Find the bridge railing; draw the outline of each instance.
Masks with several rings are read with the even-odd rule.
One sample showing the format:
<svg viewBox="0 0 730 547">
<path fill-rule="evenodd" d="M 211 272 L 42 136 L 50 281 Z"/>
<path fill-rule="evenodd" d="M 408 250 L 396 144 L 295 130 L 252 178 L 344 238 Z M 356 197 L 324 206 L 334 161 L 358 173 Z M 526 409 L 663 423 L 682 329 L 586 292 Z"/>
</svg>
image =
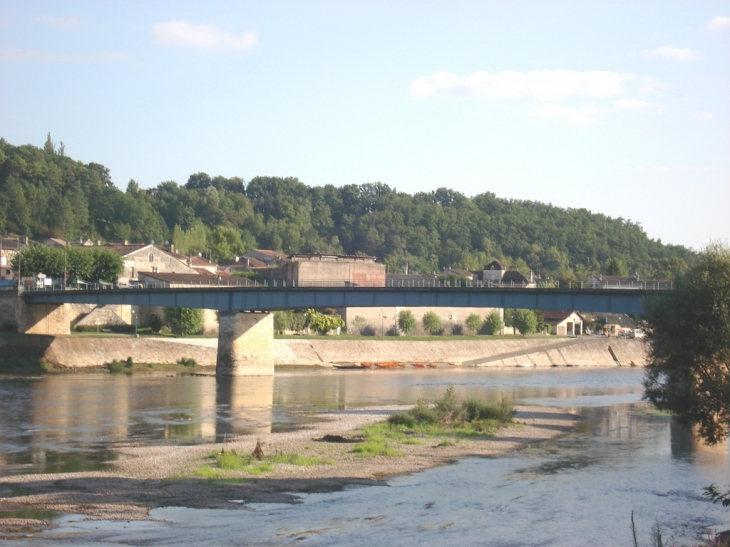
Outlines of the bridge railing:
<svg viewBox="0 0 730 547">
<path fill-rule="evenodd" d="M 152 282 L 125 284 L 93 283 L 85 283 L 81 285 L 68 284 L 64 286 L 62 282 L 55 282 L 50 285 L 28 284 L 22 286 L 25 292 L 38 292 L 64 290 L 93 290 L 124 289 L 128 290 L 147 289 L 214 288 L 220 287 L 277 288 L 347 288 L 375 288 L 379 287 L 400 288 L 438 288 L 442 289 L 477 288 L 487 289 L 522 288 L 556 289 L 560 290 L 571 289 L 624 289 L 647 290 L 667 290 L 672 288 L 672 281 L 652 281 L 624 283 L 594 283 L 570 281 L 543 281 L 535 283 L 496 282 L 492 281 L 427 279 L 409 280 L 396 279 L 387 281 L 385 285 L 367 284 L 356 284 L 339 281 L 310 281 L 300 282 L 284 279 L 259 281 L 246 278 L 221 277 L 217 278 L 202 276 L 200 280 L 181 282 Z"/>
</svg>

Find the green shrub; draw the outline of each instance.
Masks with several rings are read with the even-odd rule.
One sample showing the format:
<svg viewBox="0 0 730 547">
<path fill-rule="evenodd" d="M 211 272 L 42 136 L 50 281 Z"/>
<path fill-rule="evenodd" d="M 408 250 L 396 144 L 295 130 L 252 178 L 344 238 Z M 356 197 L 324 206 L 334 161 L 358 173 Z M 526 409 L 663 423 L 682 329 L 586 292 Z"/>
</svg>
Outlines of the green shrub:
<svg viewBox="0 0 730 547">
<path fill-rule="evenodd" d="M 390 425 L 395 426 L 404 426 L 408 428 L 413 428 L 416 424 L 416 418 L 412 414 L 405 412 L 398 412 L 389 416 L 387 421 Z"/>
<path fill-rule="evenodd" d="M 411 310 L 402 310 L 398 313 L 398 317 L 397 321 L 399 330 L 406 334 L 408 334 L 416 330 L 417 326 L 417 321 Z"/>
<path fill-rule="evenodd" d="M 198 365 L 197 361 L 191 358 L 185 358 L 183 357 L 177 361 L 177 364 L 187 367 L 194 367 L 198 366 Z"/>
<path fill-rule="evenodd" d="M 416 403 L 416 405 L 408 411 L 414 418 L 418 425 L 433 424 L 438 423 L 439 419 L 435 409 L 426 404 L 424 400 L 420 399 Z"/>
<path fill-rule="evenodd" d="M 280 334 L 282 334 L 285 330 L 289 330 L 291 326 L 291 320 L 292 312 L 288 310 L 278 310 L 274 312 L 274 331 Z"/>
<path fill-rule="evenodd" d="M 201 333 L 203 326 L 203 315 L 202 310 L 189 308 L 174 308 L 166 307 L 164 309 L 165 319 L 173 333 L 183 335 L 189 335 Z"/>
<path fill-rule="evenodd" d="M 428 334 L 433 335 L 437 334 L 441 331 L 442 327 L 441 321 L 438 315 L 434 312 L 428 312 L 424 314 L 422 320 L 422 324 L 424 329 Z"/>
<path fill-rule="evenodd" d="M 480 316 L 474 313 L 472 313 L 467 316 L 465 323 L 470 332 L 477 333 L 482 329 L 484 322 L 480 317 Z"/>
<path fill-rule="evenodd" d="M 446 425 L 450 425 L 458 421 L 462 418 L 463 405 L 462 402 L 456 393 L 454 386 L 449 386 L 441 399 L 437 400 L 434 404 L 434 409 L 438 417 L 439 422 Z"/>
<path fill-rule="evenodd" d="M 514 413 L 511 403 L 504 399 L 497 405 L 490 405 L 474 397 L 470 397 L 463 403 L 464 413 L 464 418 L 467 422 L 471 422 L 483 420 L 496 420 L 501 423 L 511 423 Z"/>
<path fill-rule="evenodd" d="M 110 373 L 121 373 L 125 372 L 126 366 L 126 362 L 122 361 L 113 360 L 113 361 L 105 364 L 104 366 L 108 369 Z"/>
<path fill-rule="evenodd" d="M 415 406 L 408 411 L 391 415 L 388 420 L 389 426 L 413 428 L 417 426 L 425 426 L 437 424 L 448 427 L 467 427 L 481 431 L 493 429 L 500 424 L 511 423 L 514 413 L 511 403 L 507 400 L 502 400 L 498 405 L 491 405 L 472 397 L 464 401 L 459 398 L 453 386 L 449 386 L 443 396 L 431 405 L 426 404 L 422 399 L 418 400 Z"/>
<path fill-rule="evenodd" d="M 487 330 L 487 333 L 491 335 L 499 334 L 502 330 L 505 325 L 500 315 L 499 311 L 493 310 L 490 314 L 486 316 L 484 324 Z"/>
</svg>

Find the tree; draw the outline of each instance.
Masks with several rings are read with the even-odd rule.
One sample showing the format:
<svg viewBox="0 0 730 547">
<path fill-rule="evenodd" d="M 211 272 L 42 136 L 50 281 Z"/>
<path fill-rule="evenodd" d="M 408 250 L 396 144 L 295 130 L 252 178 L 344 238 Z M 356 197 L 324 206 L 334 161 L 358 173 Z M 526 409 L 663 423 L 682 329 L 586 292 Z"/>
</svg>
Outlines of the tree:
<svg viewBox="0 0 730 547">
<path fill-rule="evenodd" d="M 121 256 L 113 251 L 105 249 L 95 248 L 93 250 L 84 252 L 90 252 L 93 256 L 93 270 L 90 275 L 91 279 L 111 283 L 115 283 L 124 269 L 124 262 Z"/>
<path fill-rule="evenodd" d="M 95 269 L 95 259 L 94 254 L 87 249 L 83 248 L 69 248 L 67 251 L 67 272 L 69 279 L 73 281 L 82 280 L 91 280 Z"/>
<path fill-rule="evenodd" d="M 345 325 L 344 321 L 338 316 L 325 315 L 310 308 L 307 312 L 307 318 L 309 327 L 323 335 L 327 334 L 331 330 L 337 329 L 339 327 L 344 327 Z"/>
<path fill-rule="evenodd" d="M 48 154 L 56 154 L 55 143 L 52 139 L 51 137 L 51 133 L 49 131 L 47 134 L 47 138 L 44 144 L 44 151 Z"/>
<path fill-rule="evenodd" d="M 504 327 L 504 323 L 500 315 L 499 311 L 493 310 L 485 319 L 486 324 L 487 328 L 489 334 L 494 335 L 500 333 Z"/>
<path fill-rule="evenodd" d="M 517 328 L 522 336 L 535 332 L 538 322 L 536 316 L 532 310 L 522 309 L 515 309 L 512 315 L 512 321 L 515 328 Z"/>
<path fill-rule="evenodd" d="M 282 334 L 285 330 L 289 330 L 291 326 L 291 319 L 292 311 L 287 310 L 274 311 L 274 329 L 276 333 Z"/>
<path fill-rule="evenodd" d="M 12 263 L 14 268 L 22 268 L 20 275 L 24 277 L 30 277 L 35 275 L 41 273 L 48 277 L 62 277 L 64 272 L 64 251 L 59 248 L 53 248 L 42 245 L 36 245 L 32 246 L 26 246 L 13 258 Z"/>
<path fill-rule="evenodd" d="M 480 316 L 474 313 L 470 313 L 467 317 L 465 322 L 466 326 L 471 332 L 476 333 L 480 331 L 484 323 Z"/>
<path fill-rule="evenodd" d="M 399 330 L 405 334 L 408 334 L 416 330 L 417 326 L 417 321 L 411 310 L 401 310 L 398 314 L 398 326 Z"/>
<path fill-rule="evenodd" d="M 711 244 L 703 250 L 697 262 L 684 273 L 676 278 L 674 289 L 646 303 L 646 331 L 649 344 L 649 356 L 644 383 L 644 398 L 660 409 L 670 411 L 681 424 L 699 426 L 699 434 L 708 443 L 715 444 L 727 438 L 730 425 L 730 249 L 720 244 Z"/>
<path fill-rule="evenodd" d="M 198 309 L 184 308 L 174 308 L 164 307 L 165 322 L 169 325 L 172 332 L 176 334 L 187 335 L 197 334 L 201 332 L 203 327 L 203 315 L 202 310 Z"/>
<path fill-rule="evenodd" d="M 243 241 L 241 235 L 241 231 L 236 228 L 228 226 L 218 226 L 210 235 L 209 243 L 212 254 L 212 261 L 217 262 L 225 260 L 232 259 L 237 255 L 241 255 L 250 250 Z"/>
<path fill-rule="evenodd" d="M 441 321 L 438 315 L 434 312 L 428 312 L 423 315 L 422 322 L 423 327 L 425 331 L 429 334 L 434 335 L 440 332 L 442 327 Z"/>
<path fill-rule="evenodd" d="M 611 258 L 606 262 L 605 271 L 605 275 L 616 276 L 623 276 L 627 275 L 628 270 L 620 259 L 616 258 Z"/>
<path fill-rule="evenodd" d="M 504 326 L 509 328 L 513 328 L 513 334 L 516 335 L 515 325 L 513 320 L 514 316 L 514 312 L 517 310 L 506 308 L 503 313 L 504 313 Z"/>
</svg>

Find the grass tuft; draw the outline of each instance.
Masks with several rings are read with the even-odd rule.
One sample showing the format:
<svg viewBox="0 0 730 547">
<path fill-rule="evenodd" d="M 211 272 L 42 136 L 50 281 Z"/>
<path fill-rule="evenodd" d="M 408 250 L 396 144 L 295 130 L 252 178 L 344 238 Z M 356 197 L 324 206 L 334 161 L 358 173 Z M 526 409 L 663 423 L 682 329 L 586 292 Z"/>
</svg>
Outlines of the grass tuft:
<svg viewBox="0 0 730 547">
<path fill-rule="evenodd" d="M 392 448 L 388 444 L 382 437 L 375 436 L 363 442 L 356 444 L 352 451 L 356 455 L 361 457 L 384 456 L 401 456 L 403 453 Z"/>
</svg>

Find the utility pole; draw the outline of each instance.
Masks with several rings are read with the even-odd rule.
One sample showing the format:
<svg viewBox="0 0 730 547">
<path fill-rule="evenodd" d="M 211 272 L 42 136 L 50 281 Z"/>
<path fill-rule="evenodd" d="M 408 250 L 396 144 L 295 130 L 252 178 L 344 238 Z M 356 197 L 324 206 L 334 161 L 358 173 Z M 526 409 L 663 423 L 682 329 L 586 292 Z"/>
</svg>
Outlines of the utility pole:
<svg viewBox="0 0 730 547">
<path fill-rule="evenodd" d="M 68 243 L 69 242 L 65 241 L 64 250 L 64 268 L 63 287 L 64 292 L 66 289 L 67 263 L 67 259 Z"/>
<path fill-rule="evenodd" d="M 17 284 L 18 290 L 18 294 L 21 294 L 22 270 L 21 265 L 22 256 L 20 246 L 20 239 L 18 236 L 16 250 L 18 254 L 18 279 Z"/>
</svg>

